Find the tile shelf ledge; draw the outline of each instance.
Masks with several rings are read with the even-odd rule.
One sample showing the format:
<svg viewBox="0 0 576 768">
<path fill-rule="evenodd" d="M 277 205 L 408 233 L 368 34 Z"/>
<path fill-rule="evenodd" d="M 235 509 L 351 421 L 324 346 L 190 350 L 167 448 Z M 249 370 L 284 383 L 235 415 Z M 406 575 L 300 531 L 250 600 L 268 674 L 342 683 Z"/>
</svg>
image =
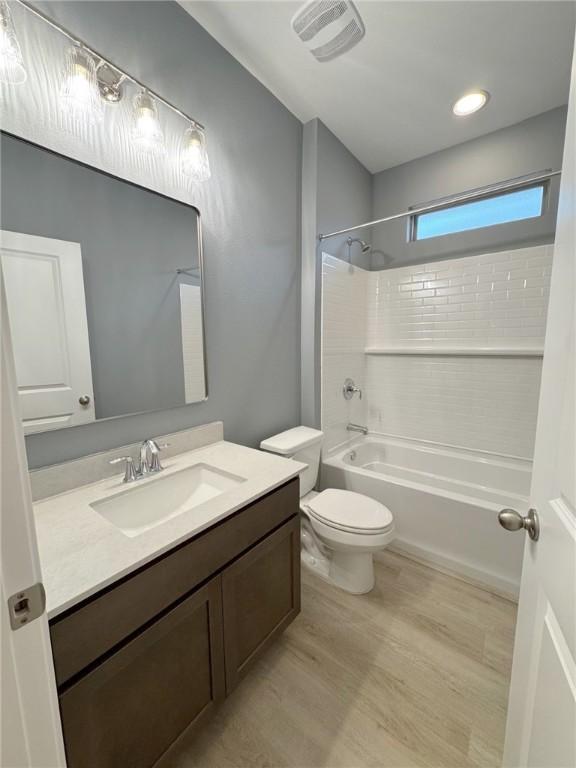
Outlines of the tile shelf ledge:
<svg viewBox="0 0 576 768">
<path fill-rule="evenodd" d="M 426 346 L 368 347 L 363 351 L 368 355 L 404 355 L 411 356 L 422 355 L 445 356 L 502 357 L 531 357 L 542 358 L 544 351 L 543 347 L 474 347 L 438 346 Z"/>
</svg>

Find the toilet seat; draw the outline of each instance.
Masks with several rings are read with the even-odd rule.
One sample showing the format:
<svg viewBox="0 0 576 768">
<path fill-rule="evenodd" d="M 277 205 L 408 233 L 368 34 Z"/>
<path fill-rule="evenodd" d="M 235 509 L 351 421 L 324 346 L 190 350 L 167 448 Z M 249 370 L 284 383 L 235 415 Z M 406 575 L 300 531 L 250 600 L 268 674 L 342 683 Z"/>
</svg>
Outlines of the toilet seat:
<svg viewBox="0 0 576 768">
<path fill-rule="evenodd" d="M 319 522 L 334 529 L 351 533 L 371 535 L 385 533 L 393 527 L 393 517 L 389 509 L 379 502 L 365 495 L 349 491 L 337 489 L 327 489 L 307 501 L 306 506 L 310 516 Z"/>
</svg>

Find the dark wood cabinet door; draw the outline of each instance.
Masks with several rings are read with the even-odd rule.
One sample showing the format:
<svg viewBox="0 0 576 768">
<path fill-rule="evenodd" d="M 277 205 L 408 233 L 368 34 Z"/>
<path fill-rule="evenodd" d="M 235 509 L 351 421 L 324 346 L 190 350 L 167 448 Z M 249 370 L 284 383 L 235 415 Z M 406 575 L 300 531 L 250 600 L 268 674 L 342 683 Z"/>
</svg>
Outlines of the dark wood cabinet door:
<svg viewBox="0 0 576 768">
<path fill-rule="evenodd" d="M 262 649 L 294 619 L 300 610 L 300 521 L 297 515 L 227 568 L 222 575 L 226 684 L 228 694 L 233 689 Z"/>
<path fill-rule="evenodd" d="M 60 702 L 68 764 L 68 768 L 145 768 L 153 763 L 188 726 L 199 726 L 209 714 L 215 703 L 224 697 L 224 669 L 222 623 L 221 580 L 217 577 L 158 619 L 97 667 L 61 693 Z"/>
</svg>

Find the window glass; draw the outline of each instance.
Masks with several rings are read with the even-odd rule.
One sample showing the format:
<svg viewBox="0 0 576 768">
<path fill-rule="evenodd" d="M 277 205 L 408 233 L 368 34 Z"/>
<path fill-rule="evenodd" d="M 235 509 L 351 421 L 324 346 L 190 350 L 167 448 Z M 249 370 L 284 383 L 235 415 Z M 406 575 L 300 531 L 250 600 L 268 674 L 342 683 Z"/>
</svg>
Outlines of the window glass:
<svg viewBox="0 0 576 768">
<path fill-rule="evenodd" d="M 412 240 L 419 240 L 501 224 L 541 216 L 544 197 L 544 184 L 532 187 L 496 195 L 482 199 L 456 205 L 417 215 L 415 215 Z"/>
</svg>

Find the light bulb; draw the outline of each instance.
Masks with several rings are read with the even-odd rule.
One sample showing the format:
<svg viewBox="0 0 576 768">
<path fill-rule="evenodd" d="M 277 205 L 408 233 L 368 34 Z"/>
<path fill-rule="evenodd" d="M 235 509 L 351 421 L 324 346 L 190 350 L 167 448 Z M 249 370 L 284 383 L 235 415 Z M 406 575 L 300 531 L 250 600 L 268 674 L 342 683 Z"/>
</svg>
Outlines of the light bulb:
<svg viewBox="0 0 576 768">
<path fill-rule="evenodd" d="M 204 132 L 199 128 L 195 126 L 191 126 L 184 133 L 181 150 L 181 168 L 184 175 L 191 178 L 196 181 L 201 182 L 209 179 L 211 175 L 208 156 L 206 146 L 206 140 Z"/>
<path fill-rule="evenodd" d="M 11 84 L 21 84 L 25 82 L 27 78 L 26 70 L 23 63 L 23 59 L 19 43 L 16 34 L 7 0 L 0 0 L 0 82 Z"/>
<path fill-rule="evenodd" d="M 142 91 L 135 96 L 133 104 L 134 108 L 132 135 L 132 141 L 137 149 L 148 154 L 157 155 L 163 154 L 165 150 L 163 132 L 159 121 L 157 108 L 154 100 L 147 91 Z"/>
<path fill-rule="evenodd" d="M 92 57 L 78 45 L 67 50 L 64 77 L 60 91 L 60 105 L 64 112 L 77 120 L 83 120 L 92 125 L 102 121 L 104 106 L 99 93 L 96 74 L 96 66 Z"/>
<path fill-rule="evenodd" d="M 467 116 L 483 108 L 487 103 L 490 97 L 489 92 L 481 90 L 466 94 L 457 100 L 453 106 L 453 113 L 457 116 Z"/>
</svg>

